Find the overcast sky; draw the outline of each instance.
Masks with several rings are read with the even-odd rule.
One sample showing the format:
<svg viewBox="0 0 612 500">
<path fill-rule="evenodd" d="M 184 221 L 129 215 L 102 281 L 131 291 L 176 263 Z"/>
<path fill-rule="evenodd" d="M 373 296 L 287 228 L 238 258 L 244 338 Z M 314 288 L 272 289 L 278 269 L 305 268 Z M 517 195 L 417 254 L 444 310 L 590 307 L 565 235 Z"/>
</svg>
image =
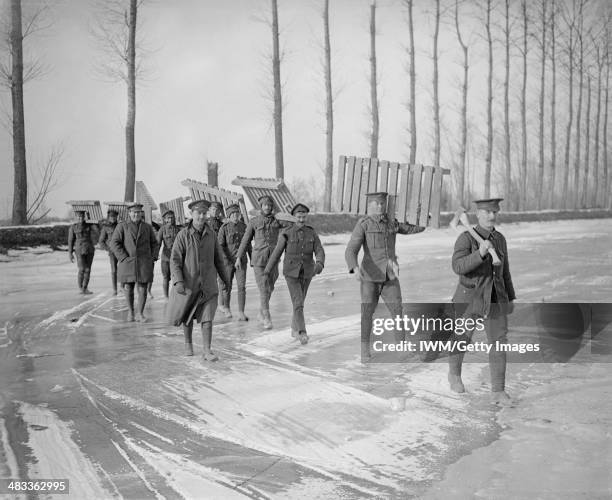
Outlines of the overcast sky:
<svg viewBox="0 0 612 500">
<path fill-rule="evenodd" d="M 143 180 L 158 203 L 188 193 L 179 182 L 187 177 L 206 181 L 206 159 L 220 163 L 220 185 L 227 188 L 236 175 L 273 177 L 275 172 L 271 103 L 265 98 L 269 88 L 271 35 L 269 27 L 257 18 L 269 15 L 269 0 L 159 0 L 145 3 L 140 12 L 142 35 L 152 50 L 145 62 L 151 73 L 137 90 L 136 146 L 137 180 Z M 104 82 L 95 69 L 102 56 L 89 31 L 95 15 L 94 0 L 54 0 L 50 5 L 51 27 L 27 39 L 26 51 L 44 60 L 49 70 L 43 77 L 26 85 L 25 97 L 28 167 L 32 173 L 56 143 L 65 145 L 62 165 L 65 183 L 50 196 L 49 205 L 57 216 L 67 215 L 66 199 L 121 200 L 124 192 L 124 127 L 126 111 L 125 84 Z M 279 0 L 281 39 L 285 54 L 281 71 L 284 82 L 284 139 L 286 178 L 321 176 L 325 153 L 323 101 L 321 0 Z M 335 105 L 334 157 L 341 154 L 368 156 L 369 104 L 369 0 L 334 0 L 330 1 L 333 84 L 338 93 Z M 377 38 L 379 63 L 381 114 L 380 158 L 404 162 L 408 157 L 407 106 L 408 93 L 405 10 L 401 1 L 379 1 Z M 427 55 L 431 50 L 431 24 L 424 12 L 430 2 L 417 0 L 416 27 L 418 78 L 419 143 L 418 161 L 431 164 L 431 62 Z M 457 82 L 460 60 L 453 26 L 443 25 L 440 42 L 443 129 L 452 130 L 461 91 Z M 0 129 L 0 217 L 8 214 L 12 201 L 12 147 L 8 132 Z M 484 108 L 483 90 L 485 81 L 478 62 L 473 64 L 472 93 L 481 98 L 475 106 Z M 4 108 L 10 107 L 10 95 L 4 88 L 0 97 Z M 442 137 L 445 144 L 452 138 Z"/>
</svg>

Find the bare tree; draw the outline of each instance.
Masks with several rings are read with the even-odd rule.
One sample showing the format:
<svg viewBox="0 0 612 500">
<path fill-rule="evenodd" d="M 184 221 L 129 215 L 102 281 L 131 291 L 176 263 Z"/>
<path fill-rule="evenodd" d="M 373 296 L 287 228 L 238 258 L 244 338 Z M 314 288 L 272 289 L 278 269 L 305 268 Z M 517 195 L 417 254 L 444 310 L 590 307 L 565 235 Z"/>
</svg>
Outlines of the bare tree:
<svg viewBox="0 0 612 500">
<path fill-rule="evenodd" d="M 504 35 L 505 61 L 504 92 L 504 151 L 505 173 L 505 182 L 506 196 L 508 203 L 508 207 L 512 209 L 513 203 L 511 194 L 512 180 L 511 157 L 510 115 L 509 108 L 510 55 L 510 37 L 511 33 L 510 18 L 510 0 L 505 0 L 504 4 L 505 10 L 505 26 L 503 31 Z"/>
<path fill-rule="evenodd" d="M 556 150 L 557 146 L 556 141 L 556 79 L 557 75 L 556 68 L 556 22 L 557 7 L 555 4 L 555 0 L 551 0 L 550 34 L 551 36 L 550 46 L 551 76 L 551 91 L 550 122 L 551 131 L 550 140 L 550 189 L 548 190 L 550 194 L 549 206 L 553 206 L 555 201 L 554 198 L 556 174 Z"/>
<path fill-rule="evenodd" d="M 575 148 L 574 163 L 574 184 L 572 197 L 573 201 L 572 207 L 576 208 L 578 201 L 579 177 L 581 162 L 581 138 L 582 136 L 581 123 L 583 88 L 584 58 L 584 45 L 583 41 L 584 25 L 584 10 L 585 0 L 579 0 L 578 16 L 576 28 L 576 41 L 578 48 L 578 73 L 579 77 L 578 90 L 578 100 L 576 116 Z"/>
<path fill-rule="evenodd" d="M 272 61 L 273 85 L 274 89 L 274 107 L 273 116 L 275 136 L 275 154 L 276 178 L 284 179 L 284 156 L 283 149 L 282 98 L 281 77 L 280 70 L 281 60 L 279 42 L 279 25 L 277 0 L 271 0 L 272 18 L 272 46 L 273 48 Z"/>
<path fill-rule="evenodd" d="M 377 86 L 378 82 L 377 77 L 376 46 L 376 0 L 373 0 L 370 6 L 370 86 L 371 108 L 371 114 L 372 124 L 370 140 L 370 158 L 378 158 L 379 126 L 379 114 L 378 103 Z"/>
<path fill-rule="evenodd" d="M 441 14 L 440 13 L 440 0 L 435 0 L 435 15 L 432 58 L 433 62 L 433 110 L 434 132 L 434 164 L 438 167 L 440 164 L 440 112 L 439 91 L 438 48 L 439 31 Z"/>
<path fill-rule="evenodd" d="M 590 115 L 591 109 L 591 95 L 592 91 L 591 78 L 590 73 L 587 77 L 587 102 L 585 122 L 586 131 L 585 134 L 585 162 L 584 160 L 585 169 L 582 188 L 580 193 L 579 202 L 579 208 L 586 208 L 586 203 L 588 187 L 589 170 L 590 160 L 590 125 L 591 119 Z"/>
<path fill-rule="evenodd" d="M 597 83 L 596 112 L 594 138 L 594 151 L 593 166 L 594 188 L 591 203 L 594 206 L 597 202 L 597 195 L 599 171 L 599 162 L 600 140 L 599 136 L 600 130 L 601 108 L 602 82 L 602 75 L 605 59 L 604 48 L 599 45 L 601 44 L 594 40 L 595 48 L 594 46 L 597 69 Z"/>
<path fill-rule="evenodd" d="M 31 183 L 33 188 L 32 192 L 33 196 L 28 205 L 27 214 L 27 220 L 28 224 L 35 224 L 47 216 L 51 209 L 46 206 L 46 202 L 50 193 L 57 188 L 62 181 L 59 166 L 64 153 L 63 145 L 59 144 L 52 148 L 43 165 L 39 167 L 34 178 Z"/>
<path fill-rule="evenodd" d="M 567 208 L 568 204 L 568 189 L 569 173 L 570 151 L 571 135 L 573 120 L 573 110 L 574 64 L 575 40 L 574 36 L 576 19 L 576 0 L 572 0 L 572 11 L 570 12 L 565 8 L 561 10 L 567 30 L 565 44 L 565 50 L 567 54 L 568 88 L 569 93 L 568 102 L 568 114 L 567 118 L 565 150 L 563 169 L 563 180 L 561 194 L 564 206 Z"/>
<path fill-rule="evenodd" d="M 410 155 L 409 164 L 416 164 L 417 137 L 416 118 L 416 79 L 415 56 L 414 30 L 413 15 L 413 0 L 404 0 L 407 9 L 408 19 L 409 43 L 409 68 L 410 90 L 410 98 L 408 107 L 410 115 Z"/>
<path fill-rule="evenodd" d="M 609 9 L 606 17 L 605 36 L 605 48 L 606 74 L 605 81 L 604 104 L 603 137 L 603 178 L 602 187 L 604 191 L 603 196 L 603 206 L 609 209 L 612 198 L 610 194 L 611 187 L 610 183 L 608 163 L 608 117 L 609 99 L 610 77 L 610 66 L 612 62 L 610 51 L 610 44 L 612 43 L 611 30 L 611 22 L 612 22 L 610 10 Z"/>
<path fill-rule="evenodd" d="M 485 26 L 488 48 L 488 64 L 487 87 L 487 140 L 485 162 L 485 196 L 487 199 L 490 195 L 492 158 L 493 136 L 493 118 L 492 114 L 493 94 L 493 46 L 491 30 L 491 13 L 492 9 L 491 0 L 487 0 L 486 5 Z"/>
<path fill-rule="evenodd" d="M 91 30 L 104 56 L 104 60 L 99 64 L 99 69 L 102 74 L 113 81 L 121 81 L 126 84 L 127 94 L 127 112 L 125 128 L 126 171 L 124 201 L 134 201 L 136 170 L 135 137 L 136 102 L 136 83 L 143 75 L 143 69 L 142 62 L 145 51 L 139 33 L 139 12 L 145 0 L 99 0 L 96 21 Z"/>
<path fill-rule="evenodd" d="M 525 210 L 527 198 L 527 155 L 528 157 L 526 106 L 527 95 L 528 41 L 528 27 L 529 21 L 527 7 L 527 0 L 521 0 L 521 7 L 523 26 L 523 46 L 521 51 L 523 63 L 522 82 L 520 103 L 521 113 L 521 134 L 522 140 L 520 172 L 519 179 L 520 183 L 519 204 L 519 210 Z"/>
<path fill-rule="evenodd" d="M 459 159 L 459 167 L 457 175 L 457 193 L 459 202 L 463 205 L 466 201 L 465 194 L 466 165 L 467 147 L 467 107 L 469 62 L 468 55 L 468 46 L 464 41 L 461 33 L 459 19 L 459 0 L 455 0 L 455 13 L 454 17 L 456 34 L 463 53 L 463 78 L 462 85 L 461 116 L 461 133 Z"/>
<path fill-rule="evenodd" d="M 329 0 L 324 0 L 323 18 L 324 30 L 324 65 L 325 79 L 326 101 L 326 155 L 324 195 L 323 210 L 327 212 L 331 211 L 332 186 L 333 174 L 333 101 L 332 88 L 331 65 L 330 31 L 329 26 Z"/>
<path fill-rule="evenodd" d="M 547 18 L 547 0 L 541 0 L 541 24 L 540 43 L 541 53 L 540 62 L 541 66 L 540 71 L 539 117 L 539 127 L 538 142 L 539 158 L 536 185 L 536 201 L 538 210 L 542 208 L 544 169 L 544 114 L 546 61 L 546 48 Z"/>
</svg>

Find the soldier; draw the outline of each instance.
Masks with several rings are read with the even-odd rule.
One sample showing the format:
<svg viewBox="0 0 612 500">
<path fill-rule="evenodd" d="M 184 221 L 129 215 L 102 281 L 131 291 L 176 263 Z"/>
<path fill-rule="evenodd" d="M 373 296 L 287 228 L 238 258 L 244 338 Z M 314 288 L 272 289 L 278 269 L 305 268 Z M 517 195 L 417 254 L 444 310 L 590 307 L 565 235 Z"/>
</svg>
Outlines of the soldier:
<svg viewBox="0 0 612 500">
<path fill-rule="evenodd" d="M 503 344 L 507 342 L 507 313 L 512 311 L 515 293 L 509 268 L 507 245 L 504 236 L 494 228 L 501 198 L 475 200 L 478 223 L 474 230 L 484 239 L 480 245 L 468 232 L 462 233 L 456 240 L 452 261 L 453 271 L 459 275 L 459 283 L 452 299 L 454 303 L 466 305 L 462 317 L 483 318 L 488 342 L 494 346 L 489 353 L 489 364 L 491 381 L 492 401 L 496 403 L 507 404 L 510 400 L 505 388 L 506 355 L 504 351 L 498 351 L 496 341 Z M 451 390 L 459 393 L 466 392 L 461 378 L 461 370 L 464 352 L 451 352 L 449 356 L 449 371 L 448 378 Z M 495 249 L 501 261 L 500 265 L 494 267 L 489 252 L 491 248 Z M 456 335 L 454 339 L 471 341 L 473 331 L 463 335 Z"/>
<path fill-rule="evenodd" d="M 154 279 L 154 272 L 155 262 L 158 258 L 157 254 L 155 260 L 152 260 L 151 275 L 151 280 L 147 284 L 147 296 L 154 300 L 152 292 L 152 287 Z M 156 223 L 153 219 L 150 224 L 153 229 L 156 240 L 157 242 L 157 236 L 160 229 L 160 225 Z M 142 214 L 142 219 L 145 220 L 145 213 L 143 209 Z M 158 244 L 158 252 L 159 250 L 159 242 Z"/>
<path fill-rule="evenodd" d="M 110 248 L 109 245 L 111 239 L 114 231 L 117 225 L 118 212 L 112 208 L 107 211 L 107 219 L 102 226 L 99 239 L 98 244 L 102 250 L 106 250 L 108 252 L 111 269 L 111 279 L 113 290 L 113 295 L 117 296 L 117 259 Z"/>
<path fill-rule="evenodd" d="M 170 295 L 169 310 L 175 308 L 178 302 L 183 302 L 185 306 L 179 322 L 183 324 L 186 353 L 189 357 L 193 355 L 192 334 L 194 319 L 201 323 L 204 354 L 202 361 L 215 361 L 219 358 L 211 351 L 212 333 L 212 325 L 218 301 L 218 288 L 216 282 L 217 272 L 228 287 L 230 282 L 226 272 L 227 265 L 215 233 L 206 223 L 207 212 L 210 204 L 204 200 L 198 200 L 189 204 L 193 220 L 178 233 L 171 251 L 171 270 L 173 289 Z"/>
<path fill-rule="evenodd" d="M 370 349 L 370 342 L 373 315 L 381 295 L 393 317 L 402 314 L 402 302 L 400 285 L 398 277 L 399 267 L 395 250 L 396 234 L 413 234 L 422 232 L 426 228 L 408 223 L 399 223 L 395 218 L 388 220 L 386 212 L 388 194 L 385 192 L 367 193 L 367 209 L 368 215 L 362 218 L 357 222 L 345 252 L 345 259 L 350 273 L 354 273 L 360 282 L 360 287 L 362 307 L 361 316 L 361 351 L 362 361 L 369 361 L 371 356 Z M 362 245 L 364 253 L 360 268 L 357 258 Z"/>
<path fill-rule="evenodd" d="M 95 251 L 95 232 L 94 225 L 85 221 L 89 214 L 83 210 L 76 210 L 75 214 L 78 222 L 70 226 L 69 231 L 68 242 L 70 262 L 74 262 L 74 253 L 76 252 L 78 270 L 77 281 L 79 288 L 81 294 L 92 294 L 88 287 L 93 259 Z"/>
<path fill-rule="evenodd" d="M 175 213 L 171 210 L 166 210 L 162 215 L 162 217 L 164 224 L 157 233 L 157 240 L 158 248 L 161 249 L 161 269 L 163 277 L 163 284 L 164 296 L 167 300 L 168 296 L 170 279 L 171 279 L 170 264 L 171 251 L 176 237 L 182 227 L 176 225 Z"/>
<path fill-rule="evenodd" d="M 301 203 L 297 203 L 290 212 L 296 217 L 296 223 L 292 226 L 283 230 L 280 234 L 277 245 L 267 263 L 264 273 L 269 274 L 277 264 L 281 255 L 284 251 L 283 271 L 289 291 L 293 307 L 292 326 L 292 337 L 300 339 L 301 344 L 306 344 L 308 340 L 304 317 L 304 304 L 310 282 L 315 274 L 320 274 L 324 268 L 325 254 L 323 247 L 317 234 L 312 226 L 305 225 L 309 208 Z"/>
<path fill-rule="evenodd" d="M 260 309 L 258 317 L 263 323 L 264 329 L 273 329 L 269 308 L 270 299 L 276 281 L 278 277 L 278 265 L 274 266 L 268 274 L 263 274 L 269 258 L 277 243 L 280 230 L 287 225 L 276 219 L 273 213 L 274 202 L 270 196 L 264 195 L 258 199 L 261 209 L 261 214 L 250 220 L 237 253 L 235 267 L 240 270 L 242 259 L 249 244 L 254 239 L 251 262 L 260 296 Z"/>
<path fill-rule="evenodd" d="M 215 201 L 211 201 L 209 210 L 207 223 L 214 231 L 218 235 L 220 229 L 223 224 L 223 205 L 219 202 Z M 224 287 L 222 279 L 218 275 L 217 279 L 218 291 L 220 297 L 222 298 L 223 296 L 222 292 Z M 226 317 L 231 318 L 231 312 L 230 314 L 222 307 L 220 308 Z"/>
<path fill-rule="evenodd" d="M 143 220 L 142 204 L 134 203 L 128 207 L 129 220 L 118 224 L 111 239 L 110 247 L 118 260 L 118 279 L 122 284 L 128 308 L 128 321 L 134 321 L 134 288 L 138 288 L 138 316 L 135 320 L 146 323 L 147 319 L 144 315 L 147 293 L 147 283 L 152 281 L 152 269 L 158 254 L 158 247 L 153 228 Z"/>
<path fill-rule="evenodd" d="M 246 231 L 246 224 L 240 220 L 240 208 L 236 203 L 227 207 L 227 216 L 229 220 L 222 225 L 218 233 L 218 240 L 227 260 L 229 266 L 227 270 L 230 279 L 229 286 L 224 285 L 221 291 L 221 310 L 227 317 L 231 318 L 232 314 L 230 308 L 230 303 L 233 277 L 236 276 L 238 292 L 238 307 L 239 311 L 238 316 L 238 321 L 248 321 L 248 317 L 244 313 L 246 297 L 246 273 L 247 253 L 250 259 L 252 251 L 250 242 L 248 243 L 246 251 L 242 256 L 240 268 L 234 267 L 239 246 Z"/>
</svg>

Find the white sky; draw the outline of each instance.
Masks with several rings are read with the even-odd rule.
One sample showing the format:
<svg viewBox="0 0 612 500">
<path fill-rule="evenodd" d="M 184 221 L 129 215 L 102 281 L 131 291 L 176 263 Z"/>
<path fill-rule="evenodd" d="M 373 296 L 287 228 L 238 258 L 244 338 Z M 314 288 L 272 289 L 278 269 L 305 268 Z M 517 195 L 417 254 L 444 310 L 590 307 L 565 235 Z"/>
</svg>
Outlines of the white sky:
<svg viewBox="0 0 612 500">
<path fill-rule="evenodd" d="M 220 186 L 240 190 L 229 183 L 237 175 L 274 177 L 274 146 L 267 92 L 270 70 L 266 55 L 270 52 L 271 38 L 269 27 L 255 18 L 269 12 L 269 0 L 159 0 L 146 3 L 141 10 L 142 32 L 154 52 L 146 60 L 154 74 L 138 89 L 136 132 L 137 180 L 143 180 L 158 203 L 188 192 L 179 182 L 187 177 L 206 181 L 206 159 L 220 163 Z M 67 215 L 66 199 L 121 200 L 124 194 L 124 126 L 126 110 L 125 84 L 102 82 L 95 69 L 100 53 L 88 30 L 94 15 L 93 0 L 57 0 L 51 3 L 52 27 L 28 40 L 27 51 L 43 58 L 51 70 L 43 77 L 26 85 L 25 95 L 28 166 L 32 172 L 55 143 L 62 142 L 65 148 L 62 167 L 66 182 L 50 196 L 49 205 L 60 216 Z M 286 53 L 281 71 L 285 86 L 284 139 L 286 178 L 321 176 L 325 155 L 320 0 L 279 0 L 282 45 Z M 331 30 L 333 82 L 336 90 L 341 89 L 335 104 L 334 157 L 341 154 L 368 156 L 369 104 L 369 2 L 365 0 L 331 0 Z M 381 112 L 380 159 L 406 161 L 408 153 L 408 93 L 405 8 L 400 0 L 380 0 L 378 11 L 378 47 Z M 431 3 L 421 0 L 415 13 L 417 52 L 418 162 L 431 164 L 431 63 L 426 53 L 431 50 L 431 26 L 423 10 Z M 460 89 L 458 82 L 460 58 L 450 16 L 440 30 L 443 147 L 454 144 Z M 0 130 L 0 217 L 9 213 L 12 201 L 12 148 L 8 132 Z M 486 94 L 481 39 L 474 37 L 471 89 L 474 116 L 483 116 Z M 0 97 L 5 108 L 10 105 L 10 94 L 2 89 Z"/>
</svg>

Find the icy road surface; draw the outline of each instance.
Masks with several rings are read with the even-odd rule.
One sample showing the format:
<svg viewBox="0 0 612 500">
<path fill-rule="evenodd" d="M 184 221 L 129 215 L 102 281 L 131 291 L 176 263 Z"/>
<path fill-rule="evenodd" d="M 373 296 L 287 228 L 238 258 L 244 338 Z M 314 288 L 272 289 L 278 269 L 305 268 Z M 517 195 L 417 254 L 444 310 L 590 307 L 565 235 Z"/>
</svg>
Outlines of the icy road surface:
<svg viewBox="0 0 612 500">
<path fill-rule="evenodd" d="M 70 479 L 70 498 L 368 498 L 473 498 L 600 498 L 612 496 L 612 364 L 595 361 L 587 344 L 568 363 L 509 364 L 506 388 L 519 402 L 503 411 L 488 402 L 488 369 L 484 355 L 463 367 L 468 394 L 451 394 L 446 383 L 446 362 L 361 365 L 359 358 L 359 285 L 345 270 L 344 251 L 349 235 L 323 237 L 327 258 L 324 273 L 312 281 L 306 306 L 310 343 L 305 347 L 290 338 L 290 300 L 282 276 L 271 299 L 274 330 L 263 332 L 255 319 L 258 300 L 251 270 L 247 280 L 247 324 L 216 318 L 213 345 L 221 361 L 203 366 L 199 360 L 201 341 L 194 330 L 196 357 L 184 358 L 182 330 L 166 326 L 158 264 L 153 293 L 145 312 L 153 321 L 147 324 L 127 323 L 123 298 L 111 296 L 107 253 L 97 251 L 90 286 L 95 294 L 83 297 L 76 293 L 76 268 L 65 253 L 33 249 L 0 256 L 0 477 Z M 499 228 L 507 236 L 511 269 L 520 302 L 612 302 L 612 220 L 508 224 Z M 398 238 L 403 301 L 447 301 L 457 282 L 449 265 L 456 234 L 447 228 Z M 389 398 L 406 396 L 406 410 L 393 412 Z"/>
</svg>

